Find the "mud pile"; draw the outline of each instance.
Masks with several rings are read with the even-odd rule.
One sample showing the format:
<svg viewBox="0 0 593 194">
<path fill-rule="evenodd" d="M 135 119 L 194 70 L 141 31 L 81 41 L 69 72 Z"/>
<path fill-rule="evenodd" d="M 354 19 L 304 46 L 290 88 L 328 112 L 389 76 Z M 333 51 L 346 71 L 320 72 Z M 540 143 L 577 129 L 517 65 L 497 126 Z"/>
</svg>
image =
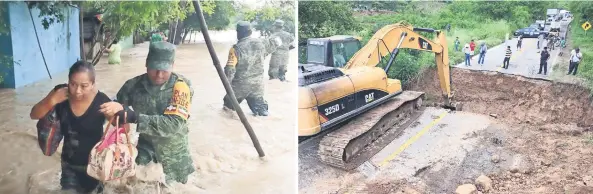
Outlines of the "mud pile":
<svg viewBox="0 0 593 194">
<path fill-rule="evenodd" d="M 455 101 L 463 103 L 463 111 L 471 112 L 489 115 L 494 114 L 500 119 L 517 124 L 526 123 L 524 124 L 542 125 L 551 123 L 562 124 L 575 123 L 580 127 L 593 127 L 593 108 L 589 90 L 583 87 L 564 83 L 552 83 L 547 81 L 529 80 L 522 77 L 457 69 L 452 69 L 452 83 L 455 94 Z M 411 90 L 426 92 L 428 102 L 442 102 L 441 91 L 436 69 L 429 69 L 424 72 L 422 76 L 407 87 Z"/>
</svg>

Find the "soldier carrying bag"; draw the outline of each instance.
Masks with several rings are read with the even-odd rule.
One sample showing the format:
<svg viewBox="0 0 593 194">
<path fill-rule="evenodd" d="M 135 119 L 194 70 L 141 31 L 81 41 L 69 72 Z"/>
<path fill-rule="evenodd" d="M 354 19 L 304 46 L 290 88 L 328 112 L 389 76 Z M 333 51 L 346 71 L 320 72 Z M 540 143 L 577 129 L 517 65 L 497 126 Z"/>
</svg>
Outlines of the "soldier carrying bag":
<svg viewBox="0 0 593 194">
<path fill-rule="evenodd" d="M 138 154 L 137 148 L 131 142 L 129 131 L 129 124 L 120 125 L 119 120 L 119 116 L 115 116 L 116 126 L 111 125 L 112 120 L 111 119 L 106 127 L 103 138 L 93 147 L 89 156 L 89 163 L 87 169 L 87 174 L 96 179 L 102 181 L 108 181 L 135 176 L 136 168 L 135 160 Z M 126 113 L 123 117 L 127 117 Z M 121 135 L 123 132 L 124 136 Z"/>
</svg>

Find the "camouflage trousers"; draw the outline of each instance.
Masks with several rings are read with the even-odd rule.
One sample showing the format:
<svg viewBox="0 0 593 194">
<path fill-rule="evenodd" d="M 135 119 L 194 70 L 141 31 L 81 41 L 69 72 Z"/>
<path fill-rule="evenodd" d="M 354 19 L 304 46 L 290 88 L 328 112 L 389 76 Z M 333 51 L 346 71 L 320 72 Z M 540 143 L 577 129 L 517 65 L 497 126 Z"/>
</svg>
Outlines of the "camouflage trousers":
<svg viewBox="0 0 593 194">
<path fill-rule="evenodd" d="M 271 80 L 272 79 L 279 79 L 283 81 L 285 80 L 285 75 L 287 71 L 287 67 L 289 55 L 289 53 L 290 52 L 286 51 L 279 50 L 274 53 L 271 56 L 269 64 L 268 74 Z"/>
<path fill-rule="evenodd" d="M 186 184 L 188 180 L 188 176 L 196 171 L 193 165 L 193 161 L 189 152 L 188 145 L 188 140 L 187 136 L 183 137 L 167 138 L 158 138 L 158 140 L 153 140 L 144 134 L 140 134 L 137 147 L 138 155 L 135 162 L 139 165 L 146 165 L 151 162 L 158 163 L 162 165 L 167 184 L 171 184 L 173 181 Z"/>
<path fill-rule="evenodd" d="M 268 111 L 268 106 L 267 102 L 264 98 L 264 86 L 261 79 L 256 78 L 251 80 L 239 80 L 241 81 L 233 80 L 231 85 L 238 103 L 240 104 L 243 100 L 247 101 L 249 107 L 253 113 L 253 114 L 258 115 L 263 111 Z M 232 104 L 231 99 L 228 94 L 223 97 L 224 106 L 229 109 L 234 110 L 234 108 Z"/>
<path fill-rule="evenodd" d="M 67 192 L 78 193 L 91 193 L 96 189 L 98 193 L 102 193 L 103 189 L 102 183 L 94 178 L 88 175 L 86 171 L 86 166 L 79 166 L 71 165 L 62 160 L 61 167 L 62 171 L 61 173 L 60 184 L 63 190 Z"/>
</svg>

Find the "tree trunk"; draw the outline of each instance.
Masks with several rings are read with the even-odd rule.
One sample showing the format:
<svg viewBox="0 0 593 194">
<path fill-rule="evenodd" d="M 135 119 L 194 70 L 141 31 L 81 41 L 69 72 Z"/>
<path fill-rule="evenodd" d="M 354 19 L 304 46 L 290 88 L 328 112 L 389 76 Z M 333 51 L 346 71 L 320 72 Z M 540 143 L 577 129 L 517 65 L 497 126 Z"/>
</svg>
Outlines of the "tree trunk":
<svg viewBox="0 0 593 194">
<path fill-rule="evenodd" d="M 94 59 L 95 56 L 92 55 L 96 44 L 98 42 L 98 38 L 101 29 L 104 25 L 102 22 L 99 27 L 95 30 L 95 32 L 93 36 L 92 43 L 89 47 L 89 52 L 88 50 L 86 56 Z"/>
<path fill-rule="evenodd" d="M 182 21 L 179 21 L 174 27 L 173 33 L 175 33 L 175 36 L 172 36 L 173 42 L 174 40 L 173 44 L 178 45 L 182 42 L 183 36 L 182 38 L 182 34 L 184 27 L 184 25 Z"/>
<path fill-rule="evenodd" d="M 188 36 L 188 34 L 192 34 L 191 33 L 190 29 L 186 28 L 184 30 L 185 33 L 183 34 L 182 43 L 183 44 Z"/>
<path fill-rule="evenodd" d="M 92 64 L 94 66 L 96 66 L 100 60 L 106 48 L 109 48 L 113 43 L 117 34 L 112 34 L 114 35 L 111 35 L 106 39 L 109 40 L 105 42 L 104 46 L 97 54 L 93 59 Z M 107 46 L 105 46 L 105 45 L 109 45 Z"/>
</svg>

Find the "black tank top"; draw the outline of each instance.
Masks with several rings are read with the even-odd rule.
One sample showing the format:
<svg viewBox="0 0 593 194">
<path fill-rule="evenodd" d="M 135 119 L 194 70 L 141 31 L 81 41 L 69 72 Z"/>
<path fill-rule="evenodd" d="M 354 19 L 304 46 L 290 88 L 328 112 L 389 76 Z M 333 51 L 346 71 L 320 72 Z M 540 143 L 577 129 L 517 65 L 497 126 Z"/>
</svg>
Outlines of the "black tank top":
<svg viewBox="0 0 593 194">
<path fill-rule="evenodd" d="M 61 130 L 64 136 L 64 142 L 61 156 L 64 161 L 72 165 L 87 165 L 91 149 L 99 142 L 103 134 L 103 126 L 106 120 L 105 116 L 99 112 L 101 104 L 112 101 L 107 95 L 99 91 L 93 100 L 91 104 L 85 113 L 79 117 L 76 117 L 73 113 L 67 100 L 55 106 L 56 108 L 57 115 L 60 120 Z"/>
</svg>

